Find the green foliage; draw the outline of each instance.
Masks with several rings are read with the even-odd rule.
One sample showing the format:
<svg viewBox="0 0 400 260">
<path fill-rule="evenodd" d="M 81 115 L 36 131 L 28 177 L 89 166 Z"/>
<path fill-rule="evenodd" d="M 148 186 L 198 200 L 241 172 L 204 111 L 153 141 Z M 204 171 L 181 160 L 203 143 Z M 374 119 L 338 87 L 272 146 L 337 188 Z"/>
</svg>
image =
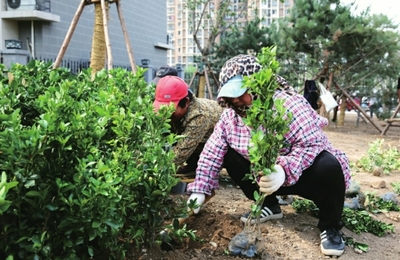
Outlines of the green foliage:
<svg viewBox="0 0 400 260">
<path fill-rule="evenodd" d="M 394 182 L 392 183 L 391 184 L 391 185 L 393 188 L 394 193 L 397 193 L 395 194 L 400 195 L 400 182 Z"/>
<path fill-rule="evenodd" d="M 313 201 L 305 199 L 294 198 L 292 204 L 292 206 L 296 211 L 297 212 L 301 213 L 309 211 L 314 212 L 315 215 L 317 216 L 319 210 Z"/>
<path fill-rule="evenodd" d="M 212 0 L 186 0 L 184 4 L 188 12 L 188 21 L 190 33 L 192 34 L 197 48 L 201 54 L 201 62 L 208 62 L 209 60 L 208 56 L 210 55 L 217 38 L 222 34 L 240 21 L 240 18 L 245 17 L 249 8 L 249 0 L 242 0 L 237 3 L 234 3 L 230 1 L 220 1 L 216 2 Z M 203 41 L 198 38 L 200 34 L 200 29 L 205 29 L 201 32 L 206 34 L 207 41 Z"/>
<path fill-rule="evenodd" d="M 351 247 L 356 248 L 364 252 L 368 252 L 369 248 L 369 246 L 367 244 L 358 242 L 356 241 L 351 237 L 346 237 L 346 245 L 350 246 Z"/>
<path fill-rule="evenodd" d="M 366 197 L 365 206 L 366 210 L 373 213 L 378 213 L 392 211 L 400 211 L 400 207 L 394 202 L 390 200 L 387 201 L 380 197 L 378 197 L 371 193 L 366 193 Z"/>
<path fill-rule="evenodd" d="M 366 232 L 371 233 L 378 236 L 382 236 L 389 232 L 394 232 L 394 228 L 393 224 L 388 224 L 373 218 L 368 211 L 363 210 L 359 211 L 355 211 L 348 208 L 344 208 L 343 211 L 342 220 L 347 228 L 348 228 L 357 234 L 359 234 L 362 232 Z"/>
<path fill-rule="evenodd" d="M 304 74 L 308 79 L 315 78 L 327 79 L 332 75 L 334 80 L 340 86 L 346 88 L 346 91 L 352 93 L 357 91 L 360 96 L 370 96 L 374 88 L 380 92 L 376 93 L 379 97 L 391 93 L 383 99 L 385 103 L 395 96 L 395 83 L 397 79 L 400 65 L 399 52 L 399 34 L 397 30 L 397 26 L 384 15 L 371 15 L 369 11 L 362 12 L 357 16 L 351 13 L 351 6 L 344 5 L 338 0 L 296 0 L 288 16 L 272 24 L 270 36 L 274 45 L 279 46 L 277 57 L 281 64 L 286 64 L 282 68 L 282 75 L 295 85 L 304 86 Z"/>
<path fill-rule="evenodd" d="M 7 176 L 5 172 L 2 172 L 0 182 L 0 215 L 4 214 L 8 209 L 11 206 L 12 202 L 6 199 L 7 194 L 10 189 L 13 188 L 18 185 L 18 182 L 14 181 L 15 182 L 7 182 Z"/>
<path fill-rule="evenodd" d="M 382 236 L 389 232 L 394 232 L 394 228 L 393 224 L 388 224 L 373 218 L 367 210 L 355 211 L 348 208 L 343 208 L 342 220 L 347 228 L 358 234 L 362 232 L 366 232 L 371 233 L 378 236 Z M 311 211 L 317 215 L 319 210 L 313 202 L 309 200 L 303 199 L 299 199 L 295 198 L 292 204 L 293 208 L 298 212 L 302 212 Z"/>
<path fill-rule="evenodd" d="M 248 21 L 243 25 L 240 23 L 236 23 L 229 29 L 231 30 L 225 32 L 221 37 L 220 43 L 215 45 L 213 48 L 213 68 L 220 68 L 226 60 L 226 57 L 231 57 L 251 51 L 256 54 L 260 53 L 263 47 L 271 46 L 272 44 L 271 39 L 267 36 L 270 35 L 270 31 L 269 27 L 262 26 L 262 22 L 263 20 L 259 18 L 255 18 L 254 20 Z"/>
<path fill-rule="evenodd" d="M 372 172 L 376 168 L 382 169 L 385 174 L 389 174 L 391 172 L 395 170 L 400 170 L 400 154 L 398 150 L 394 147 L 384 146 L 384 139 L 378 139 L 369 144 L 369 148 L 366 156 L 364 156 L 359 160 L 357 164 L 364 170 L 368 172 Z"/>
<path fill-rule="evenodd" d="M 165 219 L 178 214 L 171 203 L 170 190 L 178 181 L 174 176 L 175 167 L 172 161 L 174 155 L 168 148 L 177 140 L 177 136 L 170 134 L 170 120 L 171 108 L 161 109 L 158 114 L 154 113 L 152 105 L 154 90 L 154 85 L 147 86 L 143 78 L 143 70 L 139 68 L 136 75 L 121 69 L 99 71 L 92 82 L 89 69 L 75 76 L 65 69 L 52 69 L 50 64 L 33 61 L 26 66 L 14 65 L 8 72 L 8 76 L 0 76 L 0 171 L 6 173 L 10 182 L 18 185 L 8 191 L 7 198 L 12 202 L 7 211 L 0 216 L 0 259 L 13 254 L 15 259 L 80 259 L 99 258 L 123 259 L 130 245 L 155 244 Z"/>
<path fill-rule="evenodd" d="M 275 91 L 278 87 L 275 76 L 279 69 L 279 63 L 275 60 L 276 47 L 271 47 L 267 48 L 263 48 L 261 53 L 257 57 L 262 67 L 262 69 L 248 77 L 244 77 L 244 85 L 252 93 L 257 96 L 257 99 L 253 100 L 252 105 L 248 110 L 244 119 L 245 124 L 249 126 L 252 130 L 249 151 L 249 156 L 251 164 L 251 169 L 250 178 L 256 179 L 261 174 L 269 174 L 274 170 L 274 166 L 280 151 L 284 146 L 284 134 L 290 130 L 288 125 L 291 120 L 291 114 L 287 113 L 282 100 L 273 98 Z M 261 206 L 264 199 L 265 195 L 255 194 L 256 204 L 252 206 L 252 211 L 254 216 L 259 216 L 261 213 Z"/>
</svg>

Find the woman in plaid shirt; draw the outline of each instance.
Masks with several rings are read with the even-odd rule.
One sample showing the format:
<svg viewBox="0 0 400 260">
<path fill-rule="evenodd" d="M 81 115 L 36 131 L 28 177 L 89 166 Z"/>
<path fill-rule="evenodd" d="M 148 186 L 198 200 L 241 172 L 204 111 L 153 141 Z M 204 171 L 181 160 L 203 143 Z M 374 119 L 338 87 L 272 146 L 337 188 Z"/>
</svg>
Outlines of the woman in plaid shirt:
<svg viewBox="0 0 400 260">
<path fill-rule="evenodd" d="M 190 195 L 188 202 L 195 200 L 200 206 L 204 201 L 206 196 L 210 196 L 212 191 L 218 188 L 219 172 L 224 166 L 230 176 L 249 199 L 254 200 L 254 191 L 261 191 L 267 195 L 262 206 L 262 213 L 259 222 L 282 218 L 282 213 L 276 195 L 297 195 L 313 201 L 319 209 L 319 218 L 318 227 L 321 231 L 321 251 L 326 255 L 342 255 L 345 245 L 339 230 L 344 226 L 341 220 L 344 201 L 345 189 L 349 186 L 350 174 L 348 158 L 342 151 L 333 148 L 322 128 L 328 124 L 328 120 L 318 115 L 303 96 L 296 93 L 283 77 L 276 75 L 276 80 L 280 86 L 274 94 L 274 99 L 282 99 L 287 112 L 292 114 L 292 120 L 289 124 L 290 131 L 284 135 L 284 140 L 288 145 L 281 150 L 276 162 L 275 170 L 272 174 L 261 177 L 257 185 L 250 180 L 242 181 L 246 174 L 250 172 L 249 154 L 248 149 L 251 136 L 251 130 L 242 120 L 246 115 L 246 108 L 252 104 L 253 96 L 243 87 L 242 77 L 251 75 L 261 69 L 261 65 L 257 61 L 255 57 L 248 55 L 238 55 L 227 61 L 221 70 L 220 79 L 221 86 L 218 96 L 222 105 L 226 107 L 215 127 L 201 154 L 196 171 L 195 181 L 189 185 L 187 190 Z M 241 217 L 241 221 L 245 222 L 249 220 L 249 212 Z M 199 207 L 194 213 L 199 213 Z M 255 223 L 256 219 L 250 222 Z"/>
</svg>

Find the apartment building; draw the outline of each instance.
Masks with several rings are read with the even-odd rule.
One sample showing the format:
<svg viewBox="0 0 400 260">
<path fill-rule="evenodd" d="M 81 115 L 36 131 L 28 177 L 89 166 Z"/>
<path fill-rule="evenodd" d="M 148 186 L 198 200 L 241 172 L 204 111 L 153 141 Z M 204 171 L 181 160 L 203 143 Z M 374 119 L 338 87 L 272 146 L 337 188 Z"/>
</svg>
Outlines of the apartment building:
<svg viewBox="0 0 400 260">
<path fill-rule="evenodd" d="M 58 54 L 80 5 L 84 1 L 85 5 L 74 30 L 69 44 L 63 57 L 64 61 L 83 63 L 88 63 L 90 59 L 94 21 L 94 2 L 100 3 L 98 0 L 0 0 L 0 62 L 8 66 L 12 63 L 24 63 L 33 58 L 54 60 Z M 119 0 L 124 21 L 136 64 L 149 69 L 145 80 L 151 80 L 157 68 L 167 63 L 167 52 L 174 48 L 167 40 L 167 25 L 166 6 L 164 1 L 153 1 L 149 5 L 149 1 L 133 0 Z M 130 68 L 130 63 L 121 25 L 116 6 L 116 0 L 108 0 L 110 7 L 108 27 L 114 66 Z"/>
<path fill-rule="evenodd" d="M 191 17 L 195 16 L 199 17 L 204 7 L 203 5 L 197 6 L 194 13 L 186 7 L 186 0 L 167 0 L 167 30 L 170 42 L 174 45 L 175 49 L 168 52 L 168 64 L 172 66 L 184 67 L 195 64 L 198 59 L 200 52 L 195 43 L 193 37 L 193 21 Z M 295 0 L 285 0 L 283 3 L 278 0 L 248 0 L 247 7 L 246 16 L 238 17 L 237 21 L 241 22 L 252 19 L 256 16 L 264 18 L 262 26 L 270 26 L 274 18 L 275 19 L 286 16 L 293 5 Z M 209 15 L 210 19 L 204 18 L 198 30 L 197 36 L 202 47 L 207 41 L 213 20 L 215 8 L 218 7 L 220 1 L 228 1 L 226 0 L 211 0 L 206 7 L 206 15 Z M 229 0 L 231 3 L 231 10 L 239 12 L 243 4 L 240 0 Z"/>
</svg>

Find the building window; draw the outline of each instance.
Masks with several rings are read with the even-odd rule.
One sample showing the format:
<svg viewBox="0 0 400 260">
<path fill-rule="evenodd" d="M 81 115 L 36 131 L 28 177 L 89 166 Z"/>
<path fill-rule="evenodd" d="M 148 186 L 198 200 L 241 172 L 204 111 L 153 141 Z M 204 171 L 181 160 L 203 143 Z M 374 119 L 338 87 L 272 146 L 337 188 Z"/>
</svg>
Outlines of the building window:
<svg viewBox="0 0 400 260">
<path fill-rule="evenodd" d="M 277 4 L 278 0 L 272 0 L 272 6 L 277 6 L 278 4 L 278 2 Z"/>
</svg>

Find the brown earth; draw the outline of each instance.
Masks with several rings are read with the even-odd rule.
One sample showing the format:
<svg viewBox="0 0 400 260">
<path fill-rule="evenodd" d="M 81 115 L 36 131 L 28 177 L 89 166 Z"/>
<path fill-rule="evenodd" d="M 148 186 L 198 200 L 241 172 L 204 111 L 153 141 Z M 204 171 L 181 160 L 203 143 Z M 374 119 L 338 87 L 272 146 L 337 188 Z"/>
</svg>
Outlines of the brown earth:
<svg viewBox="0 0 400 260">
<path fill-rule="evenodd" d="M 195 260 L 210 259 L 220 260 L 227 259 L 249 259 L 249 258 L 227 255 L 228 244 L 234 236 L 243 231 L 244 225 L 239 219 L 242 214 L 249 211 L 252 204 L 230 180 L 227 175 L 221 174 L 220 189 L 216 190 L 216 195 L 207 203 L 203 207 L 199 214 L 189 218 L 186 222 L 188 229 L 196 230 L 197 237 L 204 241 L 200 242 L 188 241 L 175 247 L 174 251 L 163 251 L 159 248 L 142 249 L 140 253 L 135 253 L 132 259 L 153 260 L 177 260 L 191 259 Z M 319 243 L 319 231 L 316 226 L 318 220 L 309 213 L 296 213 L 291 205 L 286 205 L 281 207 L 284 215 L 283 219 L 260 224 L 261 233 L 259 246 L 262 250 L 262 255 L 255 258 L 262 259 L 322 259 L 337 258 L 325 256 L 320 252 Z M 355 113 L 346 112 L 345 126 L 338 127 L 332 122 L 325 131 L 334 147 L 341 149 L 347 154 L 352 164 L 366 154 L 370 143 L 380 138 L 384 139 L 386 144 L 396 147 L 400 151 L 400 127 L 391 127 L 385 136 L 381 136 L 379 131 L 369 123 L 360 122 L 357 127 Z M 389 233 L 381 237 L 368 233 L 356 234 L 345 227 L 341 230 L 348 237 L 352 237 L 355 241 L 367 244 L 369 248 L 368 252 L 358 253 L 348 246 L 340 259 L 344 260 L 367 259 L 400 259 L 400 212 L 390 212 L 386 214 L 373 215 L 377 220 L 394 224 L 394 233 Z M 353 180 L 360 184 L 362 192 L 373 192 L 378 195 L 394 191 L 390 183 L 400 181 L 400 172 L 393 172 L 388 175 L 378 176 L 352 168 Z M 377 187 L 382 181 L 386 184 L 382 189 Z M 381 127 L 383 123 L 375 118 L 377 124 Z"/>
</svg>

